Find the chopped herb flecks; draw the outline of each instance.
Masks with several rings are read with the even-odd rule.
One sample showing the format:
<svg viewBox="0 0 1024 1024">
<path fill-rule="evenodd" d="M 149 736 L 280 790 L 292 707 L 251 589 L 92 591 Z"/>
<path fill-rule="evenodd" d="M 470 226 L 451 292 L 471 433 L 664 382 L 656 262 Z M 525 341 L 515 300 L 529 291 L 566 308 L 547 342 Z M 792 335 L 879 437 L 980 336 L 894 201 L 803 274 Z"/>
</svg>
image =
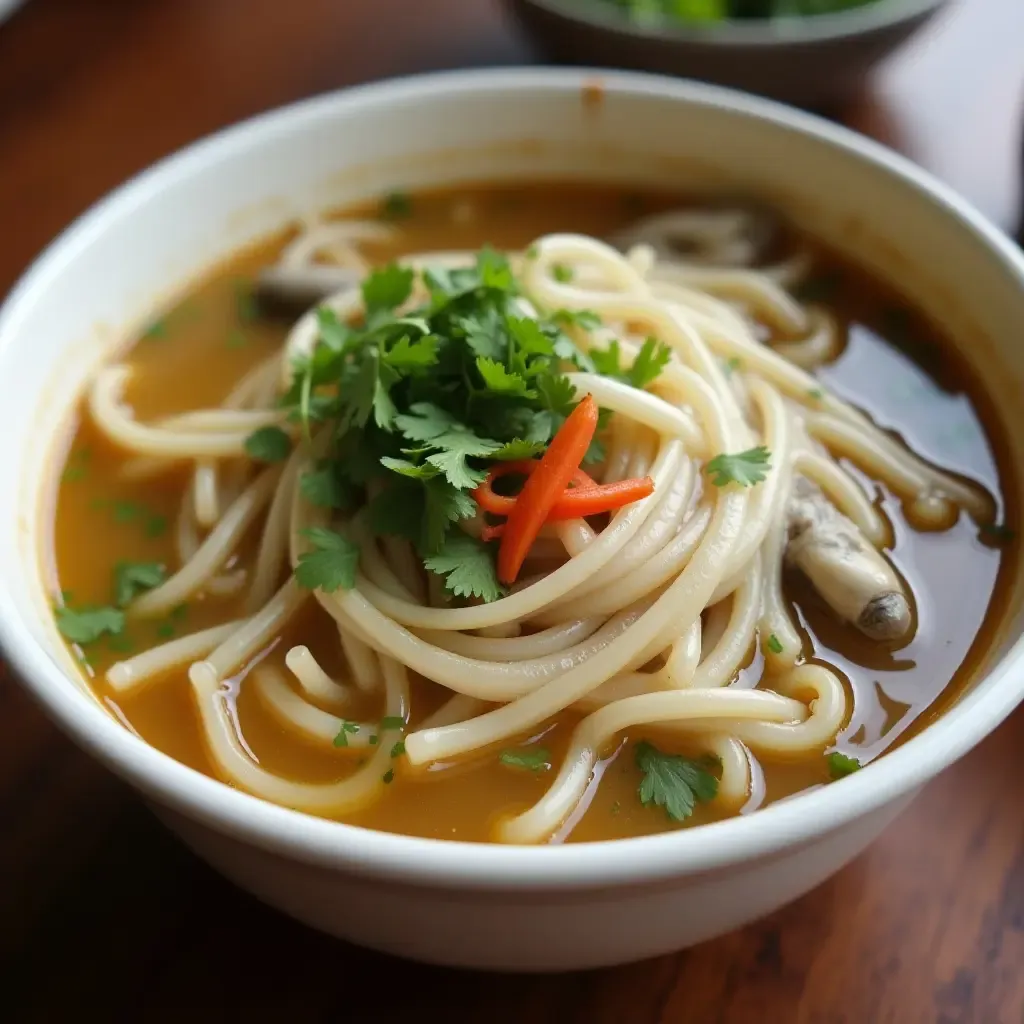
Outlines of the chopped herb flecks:
<svg viewBox="0 0 1024 1024">
<path fill-rule="evenodd" d="M 348 736 L 359 732 L 360 727 L 357 723 L 349 721 L 343 721 L 339 730 L 333 741 L 333 747 L 346 747 L 349 745 Z"/>
<path fill-rule="evenodd" d="M 517 750 L 508 750 L 501 752 L 499 759 L 501 763 L 507 766 L 537 772 L 550 768 L 550 754 L 548 750 L 539 748 L 525 748 Z"/>
<path fill-rule="evenodd" d="M 844 777 L 860 769 L 862 765 L 857 759 L 838 752 L 833 752 L 827 756 L 827 762 L 830 777 L 834 780 Z"/>
<path fill-rule="evenodd" d="M 118 607 L 126 608 L 138 594 L 159 586 L 166 577 L 165 567 L 159 562 L 120 562 L 115 566 L 114 577 L 115 600 Z"/>
<path fill-rule="evenodd" d="M 116 635 L 123 631 L 125 623 L 125 615 L 122 610 L 110 607 L 74 609 L 68 606 L 62 606 L 55 610 L 56 621 L 59 630 L 66 639 L 81 645 L 90 644 L 105 634 Z"/>
<path fill-rule="evenodd" d="M 91 503 L 93 508 L 102 509 L 110 509 L 115 523 L 120 524 L 126 524 L 137 523 L 142 525 L 146 537 L 154 538 L 160 536 L 167 530 L 167 520 L 164 515 L 154 512 L 142 503 L 128 499 L 117 499 L 111 500 L 97 499 Z"/>
</svg>

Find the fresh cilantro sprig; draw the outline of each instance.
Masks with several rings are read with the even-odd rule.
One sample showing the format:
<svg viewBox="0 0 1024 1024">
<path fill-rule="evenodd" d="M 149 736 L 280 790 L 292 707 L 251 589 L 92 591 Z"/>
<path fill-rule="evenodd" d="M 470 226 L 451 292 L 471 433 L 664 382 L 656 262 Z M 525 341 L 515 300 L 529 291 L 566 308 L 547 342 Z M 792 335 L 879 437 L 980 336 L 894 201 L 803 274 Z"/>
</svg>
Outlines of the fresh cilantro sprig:
<svg viewBox="0 0 1024 1024">
<path fill-rule="evenodd" d="M 598 372 L 623 381 L 637 388 L 645 388 L 656 379 L 671 360 L 672 352 L 668 346 L 652 337 L 648 337 L 639 350 L 632 364 L 624 369 L 621 364 L 621 351 L 618 341 L 613 340 L 607 349 L 592 349 L 589 354 Z"/>
<path fill-rule="evenodd" d="M 299 480 L 306 500 L 320 507 L 350 511 L 359 507 L 372 534 L 403 537 L 414 544 L 427 569 L 444 577 L 447 589 L 459 598 L 493 600 L 502 595 L 493 571 L 494 549 L 473 540 L 452 527 L 479 511 L 471 494 L 494 461 L 539 457 L 577 403 L 575 388 L 564 374 L 571 369 L 601 372 L 564 328 L 590 330 L 598 323 L 595 314 L 558 312 L 550 316 L 529 316 L 506 256 L 485 248 L 468 267 L 431 266 L 420 273 L 393 263 L 370 274 L 361 285 L 364 313 L 360 322 L 345 323 L 329 308 L 318 309 L 316 345 L 294 363 L 291 385 L 282 402 L 306 438 L 326 431 L 330 442 L 325 458 Z M 341 552 L 318 548 L 307 553 L 296 570 L 300 583 L 346 585 Z M 666 365 L 668 350 L 651 340 L 623 377 L 643 387 Z M 268 461 L 288 455 L 283 436 L 262 434 L 252 455 Z M 354 573 L 355 554 L 344 556 Z M 601 457 L 597 444 L 588 457 Z"/>
<path fill-rule="evenodd" d="M 308 589 L 332 593 L 340 589 L 350 589 L 354 586 L 359 557 L 359 547 L 348 539 L 333 531 L 320 527 L 313 527 L 300 532 L 309 540 L 311 550 L 301 553 L 295 571 L 296 582 Z"/>
<path fill-rule="evenodd" d="M 770 451 L 763 445 L 742 452 L 730 454 L 723 453 L 711 459 L 705 468 L 714 485 L 720 487 L 733 483 L 743 486 L 751 486 L 765 480 L 771 467 Z"/>
<path fill-rule="evenodd" d="M 645 806 L 661 806 L 671 820 L 681 821 L 691 816 L 697 802 L 710 802 L 718 793 L 718 779 L 709 770 L 718 764 L 714 757 L 695 760 L 678 755 L 664 753 L 647 741 L 639 741 L 635 747 L 635 761 L 643 776 L 638 793 L 641 804 Z"/>
<path fill-rule="evenodd" d="M 448 535 L 441 550 L 425 559 L 424 565 L 429 571 L 444 576 L 447 589 L 457 596 L 469 598 L 477 597 L 487 602 L 494 601 L 503 595 L 504 591 L 498 581 L 495 568 L 493 546 L 462 533 L 454 532 Z"/>
</svg>

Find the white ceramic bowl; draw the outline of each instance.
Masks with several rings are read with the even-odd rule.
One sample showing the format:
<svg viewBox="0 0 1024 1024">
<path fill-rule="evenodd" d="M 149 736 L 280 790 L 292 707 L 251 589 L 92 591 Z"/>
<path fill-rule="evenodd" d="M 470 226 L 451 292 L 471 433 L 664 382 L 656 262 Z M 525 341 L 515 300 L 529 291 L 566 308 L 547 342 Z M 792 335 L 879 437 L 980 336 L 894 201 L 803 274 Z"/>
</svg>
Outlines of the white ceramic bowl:
<svg viewBox="0 0 1024 1024">
<path fill-rule="evenodd" d="M 137 788 L 191 847 L 235 882 L 305 922 L 358 943 L 427 961 L 502 969 L 566 969 L 618 963 L 672 951 L 738 927 L 811 889 L 863 850 L 927 781 L 989 733 L 1023 697 L 1021 585 L 1015 586 L 984 678 L 937 724 L 853 777 L 745 817 L 680 832 L 627 841 L 531 848 L 448 843 L 377 833 L 309 817 L 255 799 L 185 768 L 132 736 L 88 695 L 55 632 L 47 606 L 40 552 L 53 473 L 53 444 L 91 367 L 167 293 L 209 264 L 302 210 L 354 200 L 387 189 L 483 178 L 564 174 L 645 183 L 733 186 L 757 192 L 850 256 L 889 279 L 963 341 L 1008 425 L 1014 465 L 1024 460 L 1020 378 L 1024 365 L 1024 258 L 963 201 L 902 159 L 847 131 L 779 106 L 714 88 L 640 75 L 524 69 L 447 74 L 379 84 L 319 98 L 236 127 L 174 156 L 117 191 L 70 228 L 35 264 L 0 311 L 0 430 L 7 460 L 0 493 L 0 641 L 28 691 L 69 736 Z"/>
</svg>

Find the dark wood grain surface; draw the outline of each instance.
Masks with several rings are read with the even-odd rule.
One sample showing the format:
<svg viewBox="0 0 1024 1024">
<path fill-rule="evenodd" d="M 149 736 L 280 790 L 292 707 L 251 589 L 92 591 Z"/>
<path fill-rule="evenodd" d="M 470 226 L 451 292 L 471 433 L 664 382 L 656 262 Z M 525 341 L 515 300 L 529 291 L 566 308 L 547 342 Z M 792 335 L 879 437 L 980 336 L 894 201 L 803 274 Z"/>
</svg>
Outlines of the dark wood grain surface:
<svg viewBox="0 0 1024 1024">
<path fill-rule="evenodd" d="M 222 881 L 169 837 L 129 791 L 66 742 L 9 680 L 0 682 L 0 1015 L 16 1021 L 399 1020 L 614 1024 L 1021 1024 L 1024 1008 L 1024 716 L 1020 712 L 984 744 L 933 784 L 869 852 L 817 891 L 761 923 L 693 950 L 621 969 L 552 977 L 474 975 L 405 964 L 349 947 L 293 924 Z M 197 137 L 267 107 L 371 78 L 441 67 L 520 62 L 530 57 L 493 0 L 33 0 L 0 30 L 0 295 L 53 234 L 107 190 L 156 159 Z M 1024 4 L 1017 0 L 960 0 L 923 37 L 880 72 L 869 91 L 840 113 L 843 119 L 905 151 L 950 182 L 1007 228 L 1017 221 L 1024 70 Z"/>
</svg>

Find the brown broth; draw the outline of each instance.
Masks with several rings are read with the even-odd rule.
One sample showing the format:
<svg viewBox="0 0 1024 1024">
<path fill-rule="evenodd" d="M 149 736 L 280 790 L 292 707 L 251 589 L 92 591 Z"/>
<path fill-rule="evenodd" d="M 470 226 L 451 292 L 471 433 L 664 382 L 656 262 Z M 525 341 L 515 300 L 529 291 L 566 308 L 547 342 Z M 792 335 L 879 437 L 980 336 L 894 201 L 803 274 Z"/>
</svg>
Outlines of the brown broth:
<svg viewBox="0 0 1024 1024">
<path fill-rule="evenodd" d="M 799 579 L 786 581 L 816 657 L 843 672 L 854 695 L 852 718 L 839 735 L 838 748 L 867 761 L 927 724 L 964 690 L 996 624 L 993 609 L 1015 550 L 984 540 L 966 515 L 946 533 L 921 533 L 908 525 L 897 499 L 882 486 L 867 480 L 894 527 L 892 558 L 915 593 L 919 626 L 912 642 L 896 652 L 869 642 L 830 618 Z M 848 323 L 848 343 L 839 358 L 819 372 L 822 380 L 935 463 L 973 478 L 995 495 L 1011 494 L 996 423 L 953 345 L 873 282 L 820 254 L 817 284 L 833 291 L 827 302 Z M 150 419 L 220 401 L 242 374 L 282 343 L 286 325 L 252 317 L 245 285 L 259 267 L 273 261 L 283 237 L 247 250 L 218 269 L 139 338 L 128 358 L 137 372 L 128 398 L 141 418 Z M 117 478 L 125 456 L 104 440 L 83 415 L 77 424 L 60 486 L 52 537 L 57 586 L 75 606 L 109 603 L 113 565 L 122 560 L 173 562 L 172 527 L 186 475 L 131 485 Z M 396 246 L 372 253 L 382 260 L 403 252 L 480 247 L 520 248 L 545 231 L 570 230 L 601 236 L 652 210 L 680 204 L 680 197 L 574 183 L 474 187 L 416 195 Z M 402 768 L 383 801 L 344 820 L 371 828 L 441 838 L 487 841 L 493 820 L 536 801 L 550 782 L 550 774 L 505 767 L 491 750 L 473 761 L 413 775 Z M 123 656 L 116 638 L 90 645 L 84 667 L 99 697 L 147 742 L 201 772 L 211 774 L 184 671 L 159 681 L 135 697 L 116 702 L 103 681 L 104 669 Z M 558 835 L 577 841 L 634 836 L 681 827 L 636 799 L 640 775 L 627 740 L 603 762 L 580 810 Z M 313 782 L 335 780 L 353 770 L 354 751 L 316 749 L 275 723 L 243 684 L 237 706 L 241 732 L 264 767 L 288 777 Z M 240 615 L 240 601 L 198 599 L 164 622 L 131 624 L 126 637 L 136 650 Z M 818 756 L 789 764 L 765 763 L 764 805 L 828 781 L 826 760 Z M 294 623 L 265 656 L 280 661 L 291 640 L 300 637 L 330 672 L 343 672 L 334 631 L 311 612 Z M 442 689 L 419 679 L 413 689 L 414 723 L 438 706 Z M 568 716 L 539 731 L 557 764 L 573 724 Z M 762 669 L 759 654 L 741 673 L 740 685 L 756 685 Z M 713 819 L 714 811 L 700 805 L 686 826 Z M 373 719 L 380 709 L 368 704 L 349 713 Z"/>
</svg>

